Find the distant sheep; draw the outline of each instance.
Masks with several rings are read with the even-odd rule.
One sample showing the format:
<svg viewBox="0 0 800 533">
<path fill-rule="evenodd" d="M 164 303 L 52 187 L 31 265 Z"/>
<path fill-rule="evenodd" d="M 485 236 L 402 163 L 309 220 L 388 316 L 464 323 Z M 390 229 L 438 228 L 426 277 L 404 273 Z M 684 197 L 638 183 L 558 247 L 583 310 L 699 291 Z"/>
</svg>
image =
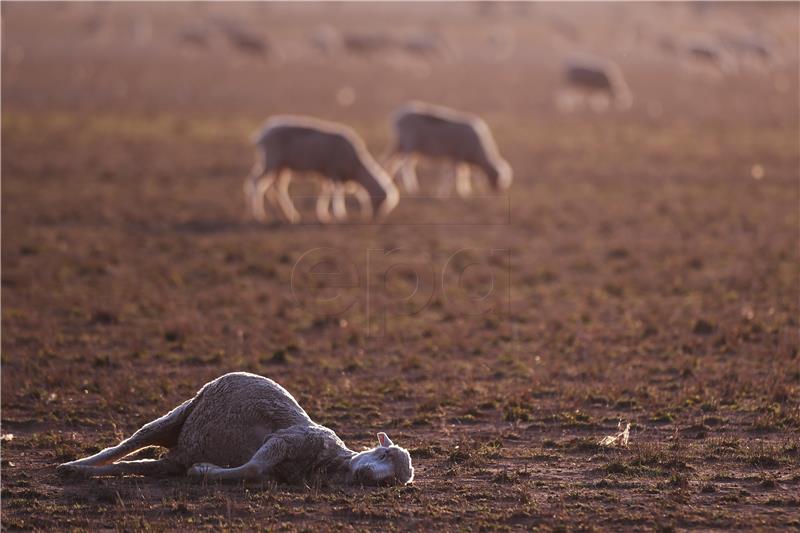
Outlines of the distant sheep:
<svg viewBox="0 0 800 533">
<path fill-rule="evenodd" d="M 199 25 L 193 25 L 183 28 L 178 34 L 180 41 L 187 44 L 199 47 L 207 47 L 209 44 L 209 32 L 207 28 Z"/>
<path fill-rule="evenodd" d="M 165 415 L 147 424 L 121 443 L 88 457 L 59 465 L 58 470 L 61 475 L 96 476 L 126 475 L 161 476 L 187 474 L 192 477 L 213 480 L 269 479 L 294 484 L 321 483 L 359 485 L 405 484 L 413 481 L 414 471 L 408 451 L 393 444 L 385 433 L 378 433 L 379 446 L 358 453 L 347 448 L 332 430 L 313 422 L 291 394 L 274 381 L 254 374 L 239 372 L 224 375 L 204 385 L 195 396 Z M 158 460 L 119 461 L 132 453 L 148 446 L 163 446 L 170 450 Z"/>
<path fill-rule="evenodd" d="M 564 39 L 570 42 L 578 42 L 582 40 L 581 30 L 572 22 L 566 18 L 555 15 L 549 17 L 548 21 L 551 28 Z"/>
<path fill-rule="evenodd" d="M 723 73 L 731 73 L 737 71 L 737 65 L 734 56 L 726 50 L 718 40 L 712 36 L 708 35 L 702 35 L 689 38 L 684 40 L 684 49 L 687 55 L 697 61 L 716 68 Z"/>
<path fill-rule="evenodd" d="M 425 30 L 415 30 L 407 33 L 400 38 L 399 47 L 409 54 L 429 58 L 440 58 L 446 60 L 452 60 L 456 58 L 457 54 L 450 46 L 448 42 L 442 35 L 437 32 Z"/>
<path fill-rule="evenodd" d="M 328 25 L 321 25 L 313 30 L 309 37 L 311 45 L 320 52 L 327 53 L 331 53 L 342 47 L 342 36 L 338 30 L 332 26 Z"/>
<path fill-rule="evenodd" d="M 753 61 L 763 64 L 767 64 L 775 61 L 776 57 L 775 51 L 767 36 L 753 33 L 747 34 L 738 34 L 730 32 L 725 32 L 720 37 L 720 42 L 734 55 L 738 56 L 744 61 Z"/>
<path fill-rule="evenodd" d="M 232 47 L 241 52 L 255 56 L 264 56 L 270 53 L 271 49 L 268 40 L 244 28 L 242 24 L 234 19 L 218 17 L 210 19 L 211 25 L 204 23 L 194 23 L 183 28 L 178 34 L 179 40 L 183 43 L 199 47 L 208 47 L 218 40 L 216 36 L 218 33 L 225 38 Z"/>
<path fill-rule="evenodd" d="M 369 54 L 386 51 L 396 46 L 396 42 L 391 36 L 378 32 L 345 32 L 342 37 L 342 44 L 347 51 L 358 54 Z"/>
<path fill-rule="evenodd" d="M 361 204 L 362 215 L 384 217 L 398 204 L 399 195 L 396 187 L 388 175 L 369 153 L 363 140 L 351 129 L 343 125 L 300 116 L 276 116 L 268 120 L 254 138 L 258 156 L 256 164 L 245 182 L 244 188 L 248 203 L 256 219 L 265 221 L 264 197 L 279 208 L 290 222 L 299 223 L 300 215 L 287 192 L 292 172 L 316 174 L 321 180 L 321 187 L 316 206 L 317 219 L 324 223 L 332 221 L 329 210 L 332 201 L 334 218 L 342 219 L 346 216 L 344 196 L 346 192 L 354 194 Z"/>
<path fill-rule="evenodd" d="M 769 60 L 772 54 L 768 45 L 762 40 L 757 37 L 749 36 L 728 36 L 724 39 L 724 43 L 730 48 L 743 54 L 748 54 L 765 61 Z"/>
<path fill-rule="evenodd" d="M 269 51 L 269 44 L 265 39 L 246 29 L 236 21 L 228 19 L 218 19 L 217 24 L 232 46 L 242 52 L 255 55 L 266 55 Z"/>
<path fill-rule="evenodd" d="M 611 60 L 585 55 L 576 55 L 567 58 L 564 63 L 564 73 L 567 84 L 576 89 L 589 92 L 598 92 L 606 94 L 621 109 L 630 108 L 633 102 L 632 94 L 620 68 Z"/>
<path fill-rule="evenodd" d="M 377 31 L 340 31 L 329 25 L 324 25 L 315 29 L 309 36 L 311 46 L 321 52 L 328 54 L 341 51 L 371 59 L 377 57 L 392 58 L 402 54 L 423 59 L 440 59 L 449 61 L 457 58 L 457 54 L 441 33 L 422 29 L 417 29 L 402 33 L 389 33 Z"/>
<path fill-rule="evenodd" d="M 419 187 L 415 169 L 418 157 L 445 159 L 456 164 L 456 190 L 463 197 L 471 194 L 471 168 L 475 167 L 482 170 L 494 190 L 508 189 L 513 179 L 512 168 L 500 155 L 495 141 L 487 124 L 479 117 L 447 108 L 419 102 L 410 102 L 397 110 L 393 115 L 394 143 L 388 154 L 388 167 L 393 177 L 400 169 L 405 189 L 413 194 Z"/>
</svg>

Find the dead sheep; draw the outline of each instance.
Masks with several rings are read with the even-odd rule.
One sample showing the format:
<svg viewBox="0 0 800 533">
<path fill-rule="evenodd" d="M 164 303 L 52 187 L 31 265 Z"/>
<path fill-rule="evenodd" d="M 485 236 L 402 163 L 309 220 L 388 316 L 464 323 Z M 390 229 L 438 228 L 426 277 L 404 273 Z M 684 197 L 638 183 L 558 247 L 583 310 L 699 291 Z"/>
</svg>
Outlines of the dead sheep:
<svg viewBox="0 0 800 533">
<path fill-rule="evenodd" d="M 117 476 L 121 475 L 162 476 L 187 474 L 191 477 L 212 480 L 271 480 L 294 484 L 327 484 L 372 485 L 405 484 L 413 481 L 414 471 L 408 451 L 392 443 L 385 433 L 378 433 L 379 445 L 363 452 L 351 451 L 333 431 L 312 421 L 290 393 L 271 379 L 249 373 L 237 372 L 224 375 L 204 385 L 196 395 L 165 415 L 147 424 L 121 443 L 88 457 L 59 465 L 58 472 L 65 476 Z M 162 458 L 127 461 L 119 460 L 136 451 L 149 446 L 164 446 L 169 450 Z"/>
</svg>

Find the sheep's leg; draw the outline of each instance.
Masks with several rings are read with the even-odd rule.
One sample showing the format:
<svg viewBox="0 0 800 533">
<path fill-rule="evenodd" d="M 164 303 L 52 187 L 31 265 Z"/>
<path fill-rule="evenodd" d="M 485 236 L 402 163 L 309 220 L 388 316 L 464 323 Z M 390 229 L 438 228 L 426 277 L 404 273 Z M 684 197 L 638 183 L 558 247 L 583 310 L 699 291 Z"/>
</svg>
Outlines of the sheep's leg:
<svg viewBox="0 0 800 533">
<path fill-rule="evenodd" d="M 234 480 L 255 479 L 263 477 L 269 474 L 270 470 L 280 463 L 285 459 L 289 445 L 283 438 L 275 437 L 268 439 L 248 462 L 238 467 L 230 468 L 221 467 L 208 463 L 200 463 L 193 465 L 186 474 L 191 477 L 202 478 L 209 480 Z"/>
<path fill-rule="evenodd" d="M 401 173 L 404 189 L 409 193 L 415 193 L 419 191 L 419 185 L 416 172 L 417 156 L 411 155 L 405 158 L 402 163 L 402 169 Z"/>
<path fill-rule="evenodd" d="M 336 219 L 340 221 L 347 219 L 347 214 L 345 196 L 345 187 L 342 183 L 333 184 L 333 201 L 332 205 L 333 209 L 333 214 Z"/>
<path fill-rule="evenodd" d="M 280 175 L 277 181 L 277 198 L 278 204 L 289 222 L 294 224 L 300 221 L 300 214 L 295 207 L 289 195 L 288 189 L 291 178 L 291 173 L 284 171 Z"/>
<path fill-rule="evenodd" d="M 176 442 L 182 426 L 194 406 L 195 398 L 185 402 L 175 409 L 163 416 L 146 424 L 131 436 L 115 446 L 107 448 L 91 456 L 59 465 L 60 470 L 69 471 L 69 467 L 80 466 L 97 466 L 111 463 L 128 455 L 142 448 L 153 446 L 172 447 Z"/>
<path fill-rule="evenodd" d="M 101 476 L 120 476 L 128 474 L 153 477 L 176 475 L 182 473 L 185 469 L 183 466 L 170 459 L 149 460 L 127 461 L 122 461 L 114 463 L 96 466 L 82 465 L 77 464 L 73 465 L 68 464 L 59 466 L 59 472 L 63 475 L 71 475 L 88 477 Z"/>
<path fill-rule="evenodd" d="M 445 197 L 449 196 L 453 188 L 454 174 L 450 172 L 445 172 L 447 173 L 442 174 L 440 182 L 437 191 L 437 195 L 440 197 Z"/>
<path fill-rule="evenodd" d="M 360 212 L 362 219 L 366 220 L 370 220 L 373 215 L 373 210 L 371 198 L 368 192 L 363 187 L 358 187 L 354 192 L 354 194 L 359 203 L 360 207 Z"/>
<path fill-rule="evenodd" d="M 256 185 L 260 178 L 262 178 L 266 173 L 266 168 L 262 157 L 259 157 L 252 169 L 249 175 L 245 179 L 243 187 L 245 198 L 245 211 L 248 212 L 251 210 L 253 203 L 253 198 L 256 193 Z"/>
<path fill-rule="evenodd" d="M 392 152 L 388 156 L 384 157 L 385 162 L 384 167 L 389 175 L 392 179 L 396 179 L 398 172 L 404 161 L 405 157 L 403 154 Z"/>
<path fill-rule="evenodd" d="M 470 196 L 472 192 L 471 175 L 471 170 L 469 164 L 461 162 L 456 166 L 456 189 L 459 195 L 463 198 Z"/>
<path fill-rule="evenodd" d="M 221 467 L 208 463 L 199 463 L 192 466 L 187 472 L 188 477 L 200 478 L 208 480 L 235 480 L 256 479 L 263 475 L 259 465 L 255 464 L 251 461 L 238 467 L 232 468 Z"/>
<path fill-rule="evenodd" d="M 265 196 L 269 197 L 270 191 L 275 181 L 275 175 L 271 173 L 257 182 L 254 195 L 252 197 L 252 209 L 253 215 L 258 221 L 262 222 L 267 219 L 267 214 L 264 205 L 264 198 Z"/>
<path fill-rule="evenodd" d="M 279 203 L 278 198 L 278 194 L 275 186 L 268 188 L 266 194 L 266 198 L 270 206 L 277 211 L 281 209 Z"/>
<path fill-rule="evenodd" d="M 316 214 L 319 221 L 326 224 L 330 222 L 331 220 L 329 209 L 331 201 L 331 195 L 333 186 L 328 180 L 322 180 L 320 191 L 316 204 Z"/>
</svg>

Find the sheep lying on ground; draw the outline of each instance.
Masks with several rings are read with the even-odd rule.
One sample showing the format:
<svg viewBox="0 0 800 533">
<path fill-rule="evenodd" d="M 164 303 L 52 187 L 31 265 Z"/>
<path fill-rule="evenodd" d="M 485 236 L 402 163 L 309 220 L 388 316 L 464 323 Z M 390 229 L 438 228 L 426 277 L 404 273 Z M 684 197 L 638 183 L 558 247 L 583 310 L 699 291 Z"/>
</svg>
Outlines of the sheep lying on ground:
<svg viewBox="0 0 800 533">
<path fill-rule="evenodd" d="M 419 188 L 415 168 L 419 156 L 446 159 L 456 164 L 456 191 L 463 197 L 471 193 L 470 173 L 472 167 L 477 167 L 485 173 L 493 190 L 508 189 L 513 179 L 511 167 L 500 155 L 495 141 L 487 124 L 479 117 L 447 108 L 419 102 L 411 102 L 396 110 L 393 119 L 395 142 L 389 152 L 387 166 L 393 177 L 400 168 L 405 189 L 409 192 L 416 192 Z M 448 190 L 452 183 L 446 183 Z"/>
<path fill-rule="evenodd" d="M 248 203 L 256 219 L 265 221 L 264 197 L 279 208 L 290 222 L 297 223 L 301 218 L 288 193 L 292 172 L 315 173 L 321 180 L 321 187 L 316 206 L 317 217 L 323 224 L 331 221 L 329 209 L 333 200 L 333 216 L 340 220 L 346 216 L 344 197 L 346 192 L 355 194 L 361 205 L 363 215 L 383 217 L 397 205 L 399 198 L 398 190 L 391 179 L 369 153 L 363 140 L 352 130 L 343 125 L 300 116 L 277 116 L 268 120 L 254 138 L 258 153 L 257 161 L 245 183 L 244 188 Z"/>
<path fill-rule="evenodd" d="M 224 375 L 204 385 L 196 395 L 167 414 L 145 425 L 129 438 L 92 456 L 60 465 L 57 470 L 62 474 L 90 476 L 134 474 L 149 476 L 175 475 L 187 472 L 189 476 L 216 480 L 269 479 L 296 484 L 320 482 L 363 485 L 404 484 L 413 481 L 414 471 L 408 451 L 396 445 L 383 433 L 378 434 L 380 446 L 358 453 L 348 449 L 333 431 L 312 421 L 290 393 L 274 381 L 254 374 L 239 372 Z M 170 449 L 163 458 L 155 460 L 117 461 L 132 453 L 147 446 L 162 446 Z"/>
<path fill-rule="evenodd" d="M 569 86 L 578 90 L 591 93 L 605 93 L 610 100 L 614 101 L 619 109 L 629 109 L 633 102 L 632 94 L 619 67 L 613 62 L 606 59 L 585 55 L 573 55 L 564 61 L 564 72 L 566 81 Z"/>
</svg>

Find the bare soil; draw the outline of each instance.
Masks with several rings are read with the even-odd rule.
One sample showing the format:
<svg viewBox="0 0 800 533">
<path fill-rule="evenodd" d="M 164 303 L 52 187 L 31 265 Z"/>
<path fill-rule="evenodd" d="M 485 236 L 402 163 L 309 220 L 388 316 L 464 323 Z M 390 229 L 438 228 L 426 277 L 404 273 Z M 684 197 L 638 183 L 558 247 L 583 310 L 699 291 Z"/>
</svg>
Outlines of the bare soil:
<svg viewBox="0 0 800 533">
<path fill-rule="evenodd" d="M 266 4 L 25 4 L 2 3 L 2 527 L 10 530 L 99 529 L 560 529 L 800 529 L 799 189 L 798 4 Z M 290 389 L 315 420 L 331 427 L 352 447 L 370 446 L 381 429 L 411 451 L 417 477 L 411 486 L 379 489 L 195 483 L 183 478 L 60 480 L 54 466 L 112 444 L 190 396 L 207 380 L 236 369 L 267 375 Z M 345 122 L 361 133 L 376 156 L 388 147 L 390 112 L 413 97 L 482 114 L 516 173 L 513 187 L 500 197 L 485 188 L 469 199 L 435 197 L 437 165 L 422 168 L 423 197 L 403 199 L 384 224 L 318 225 L 313 216 L 314 183 L 299 178 L 294 188 L 304 224 L 258 223 L 245 216 L 241 186 L 254 158 L 247 138 L 270 113 L 302 113 Z M 574 50 L 616 58 L 634 93 L 634 108 L 622 112 L 594 100 L 567 109 L 559 62 Z M 770 60 L 741 54 L 734 73 L 684 53 L 675 43 L 698 32 L 715 35 L 759 33 L 772 43 Z M 335 32 L 391 36 L 393 44 L 374 50 L 328 45 Z M 620 422 L 633 424 L 628 449 L 597 446 Z M 434 50 L 402 46 L 409 35 L 440 37 Z"/>
</svg>

